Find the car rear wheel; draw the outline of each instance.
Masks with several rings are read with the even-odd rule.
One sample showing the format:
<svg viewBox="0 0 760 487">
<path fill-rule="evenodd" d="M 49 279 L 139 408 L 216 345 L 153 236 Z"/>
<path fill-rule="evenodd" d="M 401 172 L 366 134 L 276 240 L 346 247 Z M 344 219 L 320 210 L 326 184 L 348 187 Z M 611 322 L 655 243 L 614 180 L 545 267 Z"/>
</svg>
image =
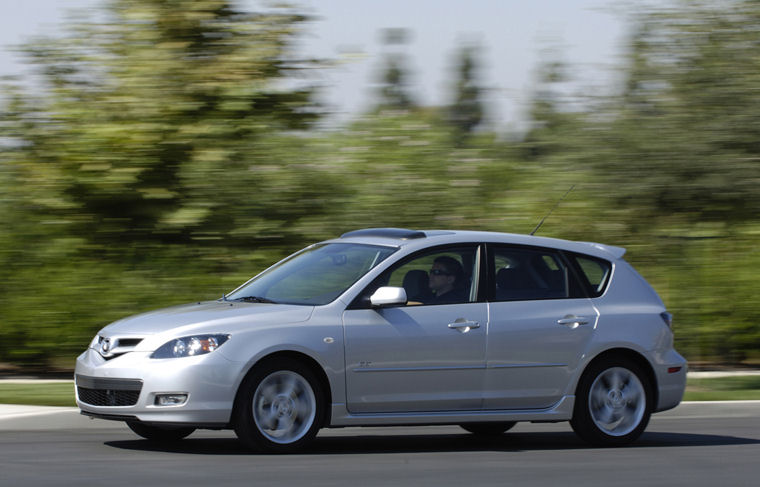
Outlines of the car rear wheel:
<svg viewBox="0 0 760 487">
<path fill-rule="evenodd" d="M 497 436 L 502 434 L 515 426 L 516 422 L 486 422 L 482 423 L 466 423 L 460 424 L 460 427 L 473 434 L 480 436 Z"/>
<path fill-rule="evenodd" d="M 651 385 L 646 376 L 637 364 L 625 358 L 608 358 L 592 364 L 583 375 L 578 386 L 574 413 L 571 423 L 574 431 L 583 439 L 592 444 L 600 446 L 622 446 L 635 440 L 642 434 L 648 423 L 652 408 L 652 398 Z"/>
<path fill-rule="evenodd" d="M 189 427 L 163 427 L 150 425 L 138 422 L 131 421 L 126 424 L 134 433 L 146 439 L 157 442 L 167 442 L 178 441 L 186 437 L 195 431 L 195 428 Z"/>
<path fill-rule="evenodd" d="M 313 372 L 301 363 L 281 360 L 276 360 L 264 364 L 253 371 L 242 384 L 237 399 L 234 429 L 238 437 L 246 447 L 274 453 L 286 453 L 298 450 L 312 440 L 320 428 L 324 414 L 324 403 L 321 386 Z"/>
</svg>

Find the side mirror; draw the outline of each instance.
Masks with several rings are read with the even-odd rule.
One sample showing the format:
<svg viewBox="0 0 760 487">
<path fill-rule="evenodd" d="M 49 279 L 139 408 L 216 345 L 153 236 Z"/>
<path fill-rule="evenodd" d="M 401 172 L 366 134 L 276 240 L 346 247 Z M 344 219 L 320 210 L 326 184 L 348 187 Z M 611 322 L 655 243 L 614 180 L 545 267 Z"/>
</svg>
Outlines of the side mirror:
<svg viewBox="0 0 760 487">
<path fill-rule="evenodd" d="M 401 287 L 392 287 L 387 286 L 378 288 L 370 298 L 371 307 L 384 307 L 398 305 L 403 305 L 407 303 L 407 297 L 405 289 Z"/>
</svg>

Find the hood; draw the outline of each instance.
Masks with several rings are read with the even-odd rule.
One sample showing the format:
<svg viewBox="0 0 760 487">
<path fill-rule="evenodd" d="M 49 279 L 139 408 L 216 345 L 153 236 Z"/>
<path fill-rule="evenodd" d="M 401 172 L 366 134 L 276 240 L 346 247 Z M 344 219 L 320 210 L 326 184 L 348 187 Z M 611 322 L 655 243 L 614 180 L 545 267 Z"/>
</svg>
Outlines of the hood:
<svg viewBox="0 0 760 487">
<path fill-rule="evenodd" d="M 201 333 L 228 332 L 241 325 L 249 326 L 257 322 L 266 323 L 293 323 L 305 321 L 311 316 L 313 306 L 234 302 L 226 301 L 211 301 L 170 307 L 132 316 L 116 321 L 102 329 L 99 334 L 103 336 L 138 336 L 145 337 L 181 328 L 187 328 L 178 332 L 193 331 L 197 328 Z"/>
</svg>

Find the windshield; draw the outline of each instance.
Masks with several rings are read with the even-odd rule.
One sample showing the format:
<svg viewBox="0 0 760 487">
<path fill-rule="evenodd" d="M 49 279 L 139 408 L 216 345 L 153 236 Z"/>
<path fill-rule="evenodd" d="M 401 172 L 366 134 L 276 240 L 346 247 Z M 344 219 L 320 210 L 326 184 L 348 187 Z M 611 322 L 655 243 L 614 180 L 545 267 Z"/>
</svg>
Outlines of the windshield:
<svg viewBox="0 0 760 487">
<path fill-rule="evenodd" d="M 369 271 L 397 250 L 396 248 L 346 243 L 333 243 L 312 246 L 288 258 L 257 276 L 228 295 L 226 299 L 253 302 L 270 302 L 288 304 L 321 305 L 331 302 Z"/>
</svg>

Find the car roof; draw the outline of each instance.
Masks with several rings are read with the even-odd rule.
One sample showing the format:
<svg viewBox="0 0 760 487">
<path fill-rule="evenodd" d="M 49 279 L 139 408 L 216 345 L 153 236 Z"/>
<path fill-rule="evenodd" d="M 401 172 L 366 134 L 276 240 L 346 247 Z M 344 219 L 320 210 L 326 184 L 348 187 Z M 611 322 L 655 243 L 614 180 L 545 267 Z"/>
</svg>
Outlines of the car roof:
<svg viewBox="0 0 760 487">
<path fill-rule="evenodd" d="M 399 228 L 368 228 L 345 233 L 339 238 L 326 241 L 332 243 L 355 243 L 373 245 L 380 245 L 398 247 L 408 247 L 413 250 L 451 243 L 481 242 L 492 243 L 502 243 L 538 247 L 546 247 L 580 253 L 611 260 L 619 259 L 626 253 L 624 248 L 592 242 L 582 242 L 520 234 L 479 231 L 445 230 L 414 230 Z"/>
</svg>

